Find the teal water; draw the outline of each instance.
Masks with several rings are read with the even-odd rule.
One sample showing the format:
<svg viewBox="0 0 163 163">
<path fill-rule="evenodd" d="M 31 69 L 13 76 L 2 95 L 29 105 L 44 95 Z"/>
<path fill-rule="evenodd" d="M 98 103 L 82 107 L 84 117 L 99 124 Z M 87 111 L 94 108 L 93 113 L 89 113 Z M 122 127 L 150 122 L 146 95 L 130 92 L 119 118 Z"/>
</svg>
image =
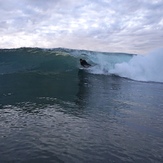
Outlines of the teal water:
<svg viewBox="0 0 163 163">
<path fill-rule="evenodd" d="M 100 64 L 90 70 L 85 70 L 80 68 L 78 60 L 81 56 L 92 62 L 101 63 L 94 52 L 87 52 L 79 51 L 56 49 L 47 50 L 23 48 L 24 49 L 6 50 L 1 50 L 0 57 L 0 69 L 1 73 L 0 78 L 0 163 L 6 163 L 11 162 L 17 163 L 58 162 L 72 163 L 81 162 L 103 163 L 104 162 L 134 162 L 161 163 L 163 160 L 163 130 L 162 126 L 163 122 L 162 115 L 163 117 L 163 84 L 160 82 L 144 82 L 132 80 L 112 74 L 109 75 L 105 64 L 103 74 L 98 74 L 102 71 L 94 71 L 102 67 Z M 128 62 L 132 56 L 123 54 L 111 54 L 108 60 L 112 61 L 107 66 L 114 67 L 114 63 Z M 106 54 L 99 54 L 104 56 L 106 61 Z"/>
</svg>

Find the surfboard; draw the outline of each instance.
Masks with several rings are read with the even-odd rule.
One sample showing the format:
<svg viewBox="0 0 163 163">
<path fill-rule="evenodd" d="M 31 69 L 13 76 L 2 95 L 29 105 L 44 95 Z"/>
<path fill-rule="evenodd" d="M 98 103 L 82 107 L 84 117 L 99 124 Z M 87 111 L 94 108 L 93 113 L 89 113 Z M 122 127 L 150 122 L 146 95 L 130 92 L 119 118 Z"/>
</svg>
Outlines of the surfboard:
<svg viewBox="0 0 163 163">
<path fill-rule="evenodd" d="M 85 65 L 81 67 L 85 68 L 90 68 L 92 66 L 88 65 Z"/>
</svg>

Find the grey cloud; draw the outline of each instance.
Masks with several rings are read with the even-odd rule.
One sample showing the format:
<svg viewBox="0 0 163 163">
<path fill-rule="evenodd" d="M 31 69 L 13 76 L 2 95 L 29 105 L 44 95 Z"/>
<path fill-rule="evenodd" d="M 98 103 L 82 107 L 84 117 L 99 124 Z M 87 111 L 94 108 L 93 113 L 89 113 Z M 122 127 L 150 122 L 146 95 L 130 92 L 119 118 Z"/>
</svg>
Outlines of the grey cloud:
<svg viewBox="0 0 163 163">
<path fill-rule="evenodd" d="M 85 0 L 81 1 L 71 0 L 28 0 L 10 0 L 4 1 L 0 0 L 0 12 L 1 16 L 0 21 L 0 37 L 4 38 L 0 43 L 0 48 L 5 47 L 5 41 L 6 43 L 6 47 L 17 47 L 21 41 L 21 47 L 24 40 L 24 47 L 28 44 L 35 46 L 53 47 L 62 46 L 74 48 L 80 48 L 93 50 L 112 51 L 123 50 L 123 52 L 136 52 L 141 53 L 151 48 L 159 47 L 163 41 L 162 32 L 163 34 L 163 17 L 162 13 L 163 7 L 163 2 L 158 0 L 137 0 L 133 1 L 129 0 Z M 19 36 L 10 44 L 9 40 L 13 39 L 15 35 Z"/>
</svg>

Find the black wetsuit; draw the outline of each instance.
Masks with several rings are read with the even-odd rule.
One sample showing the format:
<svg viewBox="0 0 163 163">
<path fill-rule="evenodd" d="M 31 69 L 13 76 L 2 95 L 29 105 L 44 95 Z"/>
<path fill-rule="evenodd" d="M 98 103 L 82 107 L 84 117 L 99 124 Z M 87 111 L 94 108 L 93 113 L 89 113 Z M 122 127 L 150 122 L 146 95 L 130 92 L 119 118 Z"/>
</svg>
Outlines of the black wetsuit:
<svg viewBox="0 0 163 163">
<path fill-rule="evenodd" d="M 90 67 L 91 65 L 84 60 L 80 59 L 80 64 L 84 67 Z"/>
</svg>

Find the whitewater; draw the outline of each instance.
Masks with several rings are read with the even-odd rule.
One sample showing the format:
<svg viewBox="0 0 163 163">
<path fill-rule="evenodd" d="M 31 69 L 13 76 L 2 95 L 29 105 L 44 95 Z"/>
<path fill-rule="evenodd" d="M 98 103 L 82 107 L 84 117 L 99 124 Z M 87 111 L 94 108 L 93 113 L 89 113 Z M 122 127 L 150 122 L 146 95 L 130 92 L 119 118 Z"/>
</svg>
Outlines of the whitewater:
<svg viewBox="0 0 163 163">
<path fill-rule="evenodd" d="M 110 72 L 118 75 L 124 77 L 128 77 L 126 78 L 142 81 L 148 81 L 159 82 L 163 82 L 163 70 L 162 72 L 163 66 L 163 49 L 159 49 L 161 50 L 157 50 L 145 55 L 141 55 L 133 56 L 133 57 L 129 62 L 125 62 L 117 64 L 115 64 L 115 67 Z"/>
</svg>

